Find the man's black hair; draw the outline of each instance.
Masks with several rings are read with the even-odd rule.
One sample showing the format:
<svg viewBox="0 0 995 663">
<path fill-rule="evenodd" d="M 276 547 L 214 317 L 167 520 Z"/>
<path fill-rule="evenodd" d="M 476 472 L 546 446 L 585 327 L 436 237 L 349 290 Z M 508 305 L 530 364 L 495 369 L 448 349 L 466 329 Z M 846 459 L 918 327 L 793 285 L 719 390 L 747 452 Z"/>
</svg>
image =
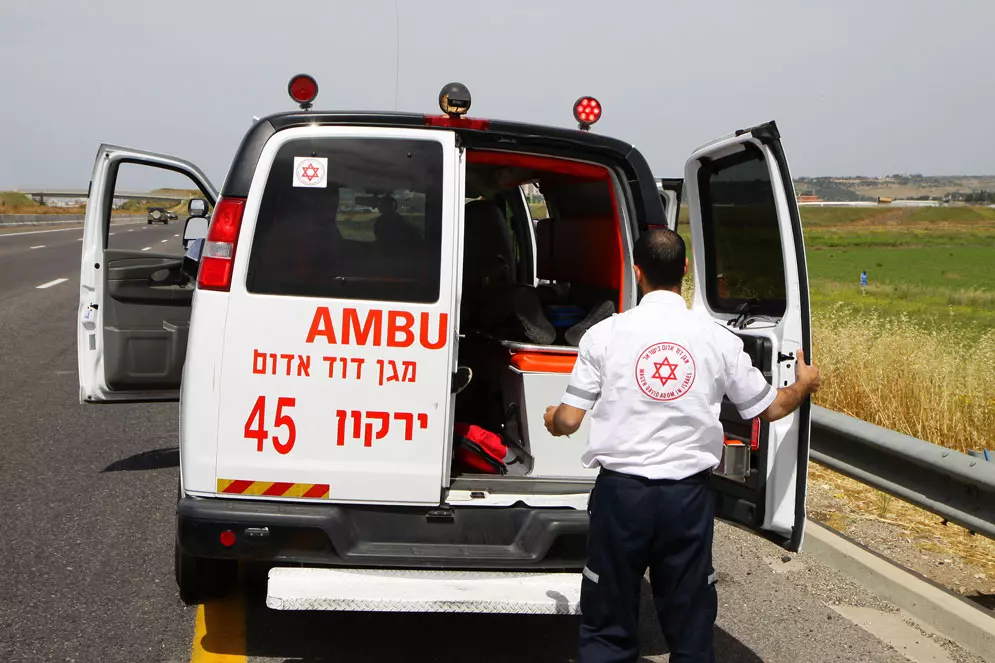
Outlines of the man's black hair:
<svg viewBox="0 0 995 663">
<path fill-rule="evenodd" d="M 640 235 L 633 248 L 634 263 L 642 270 L 648 283 L 657 288 L 672 288 L 680 285 L 684 273 L 686 250 L 683 238 L 677 233 L 668 229 L 659 228 L 650 230 Z"/>
</svg>

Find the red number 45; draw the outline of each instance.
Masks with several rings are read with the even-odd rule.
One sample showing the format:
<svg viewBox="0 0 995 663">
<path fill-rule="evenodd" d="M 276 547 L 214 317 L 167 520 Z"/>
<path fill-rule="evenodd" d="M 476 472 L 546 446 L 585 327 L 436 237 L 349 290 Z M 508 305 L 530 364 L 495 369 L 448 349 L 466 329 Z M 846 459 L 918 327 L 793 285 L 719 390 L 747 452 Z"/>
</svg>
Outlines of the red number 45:
<svg viewBox="0 0 995 663">
<path fill-rule="evenodd" d="M 296 399 L 287 397 L 278 397 L 274 426 L 283 426 L 287 428 L 288 434 L 286 442 L 281 442 L 277 435 L 272 436 L 273 445 L 276 451 L 281 454 L 288 454 L 292 449 L 296 439 L 296 427 L 292 416 L 283 412 L 284 408 L 291 408 L 295 406 Z M 269 433 L 265 428 L 266 396 L 259 396 L 256 401 L 244 426 L 244 435 L 246 439 L 255 439 L 257 443 L 257 451 L 262 453 L 265 440 L 269 438 Z"/>
</svg>

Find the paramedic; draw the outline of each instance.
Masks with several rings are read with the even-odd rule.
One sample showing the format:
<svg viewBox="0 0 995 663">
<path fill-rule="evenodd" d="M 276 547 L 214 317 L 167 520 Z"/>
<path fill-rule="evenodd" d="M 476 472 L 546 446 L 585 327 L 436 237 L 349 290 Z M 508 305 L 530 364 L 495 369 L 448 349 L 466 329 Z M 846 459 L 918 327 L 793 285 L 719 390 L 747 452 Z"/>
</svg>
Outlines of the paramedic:
<svg viewBox="0 0 995 663">
<path fill-rule="evenodd" d="M 720 459 L 724 436 L 718 416 L 723 395 L 728 396 L 745 420 L 759 416 L 770 422 L 792 413 L 820 384 L 818 369 L 807 365 L 799 349 L 794 384 L 775 390 L 752 364 L 739 337 L 709 319 L 688 310 L 679 290 L 687 268 L 684 240 L 673 231 L 658 228 L 641 235 L 633 250 L 635 277 L 644 296 L 637 307 L 594 325 L 581 340 L 578 359 L 561 404 L 547 409 L 544 422 L 553 436 L 576 432 L 589 409 L 593 420 L 584 465 L 601 468 L 589 502 L 588 562 L 583 574 L 581 600 L 580 663 L 636 661 L 639 653 L 638 620 L 641 581 L 648 567 L 657 614 L 674 663 L 714 662 L 713 629 L 717 607 L 712 551 L 714 509 L 708 477 Z"/>
</svg>

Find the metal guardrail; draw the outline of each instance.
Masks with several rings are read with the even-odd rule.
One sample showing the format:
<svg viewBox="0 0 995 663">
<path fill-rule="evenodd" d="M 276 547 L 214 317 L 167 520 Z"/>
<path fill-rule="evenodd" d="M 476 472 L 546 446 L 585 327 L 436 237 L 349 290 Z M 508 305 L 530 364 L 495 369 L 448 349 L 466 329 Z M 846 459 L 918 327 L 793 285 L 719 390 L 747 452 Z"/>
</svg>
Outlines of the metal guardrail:
<svg viewBox="0 0 995 663">
<path fill-rule="evenodd" d="M 0 214 L 0 227 L 40 226 L 76 223 L 81 223 L 85 220 L 83 215 L 59 215 L 53 214 L 49 215 L 41 214 L 32 215 L 16 214 L 6 215 Z M 124 221 L 143 220 L 147 218 L 143 215 L 114 215 L 112 223 Z"/>
<path fill-rule="evenodd" d="M 841 473 L 934 513 L 953 523 L 995 539 L 995 464 L 851 417 L 816 406 L 812 406 L 811 459 Z"/>
<path fill-rule="evenodd" d="M 0 214 L 0 226 L 42 225 L 78 222 L 82 222 L 84 215 L 34 214 Z"/>
</svg>

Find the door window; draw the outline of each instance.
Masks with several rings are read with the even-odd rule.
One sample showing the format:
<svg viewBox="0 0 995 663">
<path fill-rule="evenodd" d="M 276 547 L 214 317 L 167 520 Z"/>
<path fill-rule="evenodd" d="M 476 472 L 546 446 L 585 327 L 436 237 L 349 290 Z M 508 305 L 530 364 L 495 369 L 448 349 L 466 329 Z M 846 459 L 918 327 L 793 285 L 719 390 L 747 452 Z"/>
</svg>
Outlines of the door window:
<svg viewBox="0 0 995 663">
<path fill-rule="evenodd" d="M 246 287 L 252 293 L 425 303 L 438 301 L 441 266 L 443 151 L 439 142 L 417 140 L 327 138 L 290 141 L 279 149 L 267 180 L 256 225 L 248 268 Z M 302 182 L 295 171 L 310 166 Z"/>
<path fill-rule="evenodd" d="M 143 252 L 163 256 L 181 257 L 184 253 L 182 242 L 184 225 L 188 217 L 188 203 L 193 198 L 207 198 L 195 182 L 186 175 L 163 167 L 126 161 L 119 164 L 113 179 L 110 215 L 104 222 L 109 224 L 105 237 L 105 249 Z"/>
<path fill-rule="evenodd" d="M 721 312 L 734 312 L 749 301 L 751 312 L 779 316 L 785 313 L 786 288 L 783 256 L 777 212 L 768 166 L 761 152 L 749 145 L 747 151 L 713 162 L 703 164 L 698 174 L 705 251 L 706 297 L 711 309 Z"/>
</svg>

